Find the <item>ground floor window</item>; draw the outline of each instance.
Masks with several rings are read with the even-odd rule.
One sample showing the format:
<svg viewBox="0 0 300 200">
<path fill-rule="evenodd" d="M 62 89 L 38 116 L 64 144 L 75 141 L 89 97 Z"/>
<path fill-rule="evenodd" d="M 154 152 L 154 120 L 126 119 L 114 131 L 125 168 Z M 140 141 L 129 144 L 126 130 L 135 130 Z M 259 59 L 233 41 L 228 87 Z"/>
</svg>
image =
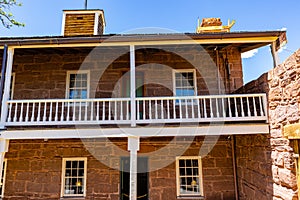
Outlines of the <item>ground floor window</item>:
<svg viewBox="0 0 300 200">
<path fill-rule="evenodd" d="M 202 174 L 201 157 L 197 156 L 189 157 L 191 156 L 184 156 L 182 157 L 177 157 L 176 160 L 176 167 L 177 189 L 177 196 L 203 196 L 203 181 Z"/>
<path fill-rule="evenodd" d="M 2 173 L 0 185 L 0 197 L 3 198 L 4 194 L 4 188 L 5 182 L 6 172 L 7 160 L 5 159 L 3 163 Z"/>
<path fill-rule="evenodd" d="M 86 190 L 86 176 L 87 162 L 87 158 L 63 158 L 62 169 L 62 187 L 61 196 L 67 197 L 70 196 L 85 196 Z"/>
</svg>

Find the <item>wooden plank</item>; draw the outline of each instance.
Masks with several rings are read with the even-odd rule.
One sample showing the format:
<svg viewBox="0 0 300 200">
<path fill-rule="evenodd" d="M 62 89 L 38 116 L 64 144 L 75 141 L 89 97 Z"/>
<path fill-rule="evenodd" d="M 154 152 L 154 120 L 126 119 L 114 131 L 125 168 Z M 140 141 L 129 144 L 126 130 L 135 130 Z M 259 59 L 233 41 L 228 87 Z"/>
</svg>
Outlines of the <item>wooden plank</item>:
<svg viewBox="0 0 300 200">
<path fill-rule="evenodd" d="M 289 139 L 300 139 L 300 123 L 295 124 L 287 125 L 284 128 L 284 137 L 287 137 Z"/>
</svg>

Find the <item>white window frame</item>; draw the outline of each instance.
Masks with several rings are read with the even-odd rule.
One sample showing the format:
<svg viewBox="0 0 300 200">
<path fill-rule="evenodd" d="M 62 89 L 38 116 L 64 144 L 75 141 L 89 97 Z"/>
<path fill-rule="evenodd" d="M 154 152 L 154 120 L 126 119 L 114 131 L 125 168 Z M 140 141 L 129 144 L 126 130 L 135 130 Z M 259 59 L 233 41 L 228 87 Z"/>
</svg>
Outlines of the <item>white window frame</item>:
<svg viewBox="0 0 300 200">
<path fill-rule="evenodd" d="M 69 97 L 70 91 L 70 75 L 73 74 L 87 74 L 87 99 L 89 99 L 90 87 L 90 70 L 69 70 L 71 71 L 67 71 L 66 84 L 66 93 L 65 95 L 66 99 L 70 99 L 70 95 Z M 74 100 L 76 100 L 75 98 Z"/>
<path fill-rule="evenodd" d="M 202 163 L 201 156 L 178 156 L 180 157 L 176 157 L 176 183 L 177 193 L 177 197 L 197 197 L 202 196 L 204 195 L 203 190 L 203 180 L 202 167 Z M 181 175 L 180 177 L 179 162 L 181 160 L 187 160 L 190 159 L 197 159 L 198 161 L 198 176 L 200 183 L 198 184 L 200 191 L 200 193 L 196 194 L 181 194 L 180 191 L 180 181 Z"/>
<path fill-rule="evenodd" d="M 176 73 L 182 73 L 186 72 L 187 73 L 191 72 L 193 73 L 194 91 L 194 95 L 192 96 L 197 96 L 197 91 L 196 70 L 194 69 L 173 69 L 173 93 L 174 97 L 185 97 L 183 96 L 177 96 L 176 93 Z M 187 105 L 194 103 L 194 101 L 187 101 L 189 102 L 182 101 L 181 104 L 189 104 Z M 180 104 L 179 103 L 177 99 L 176 101 L 176 105 Z"/>
<path fill-rule="evenodd" d="M 62 172 L 61 189 L 61 197 L 85 197 L 86 195 L 86 189 L 87 171 L 87 158 L 85 157 L 76 157 L 72 158 L 63 158 L 62 161 Z M 65 182 L 66 162 L 68 161 L 84 161 L 84 177 L 83 190 L 83 194 L 65 194 Z"/>
<path fill-rule="evenodd" d="M 7 159 L 4 159 L 3 164 L 4 162 L 4 166 L 2 170 L 2 177 L 1 176 L 0 183 L 1 185 L 2 184 L 2 188 L 0 196 L 0 198 L 3 198 L 4 196 L 5 185 L 6 175 L 7 163 Z M 1 178 L 2 179 L 3 179 L 3 182 L 1 183 Z"/>
<path fill-rule="evenodd" d="M 14 99 L 13 98 L 14 91 L 15 81 L 15 72 L 14 72 L 10 75 L 12 76 L 11 83 L 10 100 Z M 0 72 L 0 80 L 2 78 L 2 74 Z M 5 79 L 4 82 L 5 84 Z"/>
</svg>

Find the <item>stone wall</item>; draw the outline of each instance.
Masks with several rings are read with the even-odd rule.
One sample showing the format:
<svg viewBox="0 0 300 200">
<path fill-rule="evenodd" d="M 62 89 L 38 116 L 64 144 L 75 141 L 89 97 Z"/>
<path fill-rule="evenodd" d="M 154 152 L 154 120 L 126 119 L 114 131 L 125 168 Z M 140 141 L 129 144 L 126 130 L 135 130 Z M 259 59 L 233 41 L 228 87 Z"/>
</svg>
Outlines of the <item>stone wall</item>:
<svg viewBox="0 0 300 200">
<path fill-rule="evenodd" d="M 106 98 L 124 96 L 121 89 L 124 89 L 124 79 L 129 78 L 129 47 L 99 47 L 95 49 L 87 48 L 69 48 L 28 50 L 16 49 L 14 57 L 13 70 L 15 74 L 14 99 L 46 99 L 65 98 L 66 94 L 66 78 L 68 70 L 90 70 L 90 98 Z M 162 49 L 145 49 L 139 46 L 136 51 L 136 69 L 137 73 L 142 74 L 144 81 L 144 96 L 173 96 L 173 69 L 195 69 L 197 76 L 197 95 L 218 94 L 218 80 L 217 82 L 218 71 L 215 64 L 217 58 L 214 52 L 207 53 L 206 51 L 201 51 L 194 47 L 165 47 Z M 221 87 L 227 92 L 232 91 L 242 86 L 242 71 L 240 54 L 237 49 L 232 49 L 227 55 L 231 72 L 229 77 L 224 66 L 224 58 L 225 52 L 220 52 L 219 59 L 221 82 Z"/>
<path fill-rule="evenodd" d="M 270 130 L 270 135 L 237 136 L 237 141 L 236 145 L 240 195 L 241 199 L 277 199 L 275 200 L 297 199 L 297 193 L 296 170 L 293 156 L 294 152 L 293 146 L 293 142 L 283 137 L 283 126 L 299 122 L 300 116 L 300 50 L 298 50 L 283 63 L 259 78 L 240 88 L 237 92 L 250 93 L 256 93 L 267 92 Z"/>
<path fill-rule="evenodd" d="M 96 200 L 115 200 L 119 199 L 120 187 L 120 174 L 119 170 L 120 160 L 120 156 L 129 156 L 126 139 L 92 139 L 86 140 L 67 139 L 63 140 L 10 140 L 9 152 L 5 156 L 7 160 L 7 166 L 4 199 L 59 199 L 61 188 L 62 158 L 81 157 L 87 157 L 87 196 L 83 199 Z M 183 137 L 175 138 L 155 138 L 141 139 L 141 147 L 139 153 L 140 156 L 147 156 L 149 159 L 149 191 L 150 199 L 161 200 L 176 200 L 176 177 L 175 160 L 176 156 L 184 155 L 193 156 L 202 155 L 204 191 L 205 199 L 212 200 L 218 199 L 222 200 L 234 198 L 234 183 L 232 166 L 231 141 L 224 137 L 211 139 L 206 136 L 204 145 L 204 137 L 190 138 Z"/>
<path fill-rule="evenodd" d="M 282 64 L 270 71 L 268 75 L 270 92 L 269 90 L 269 111 L 270 133 L 270 142 L 272 149 L 272 165 L 274 196 L 278 199 L 297 199 L 297 186 L 295 165 L 293 155 L 293 145 L 291 140 L 284 138 L 283 133 L 283 129 L 285 125 L 292 124 L 299 122 L 300 116 L 300 48 Z"/>
</svg>

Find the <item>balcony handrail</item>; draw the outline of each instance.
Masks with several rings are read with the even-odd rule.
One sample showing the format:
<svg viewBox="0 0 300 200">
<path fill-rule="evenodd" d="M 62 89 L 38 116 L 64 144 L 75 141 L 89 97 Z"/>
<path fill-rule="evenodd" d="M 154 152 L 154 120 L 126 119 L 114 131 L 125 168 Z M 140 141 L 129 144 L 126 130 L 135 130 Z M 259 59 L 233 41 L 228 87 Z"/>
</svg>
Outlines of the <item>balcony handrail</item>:
<svg viewBox="0 0 300 200">
<path fill-rule="evenodd" d="M 178 97 L 174 96 L 154 97 L 136 97 L 135 102 L 136 106 L 132 106 L 131 98 L 103 98 L 81 99 L 38 99 L 10 100 L 6 101 L 8 109 L 7 117 L 5 121 L 5 126 L 20 126 L 51 125 L 102 124 L 125 124 L 130 125 L 133 119 L 139 124 L 156 123 L 208 122 L 245 121 L 261 121 L 265 122 L 268 120 L 267 113 L 267 103 L 266 94 L 261 93 L 259 94 L 232 94 L 212 95 L 190 96 L 182 96 Z M 132 113 L 136 113 L 134 117 Z"/>
</svg>

